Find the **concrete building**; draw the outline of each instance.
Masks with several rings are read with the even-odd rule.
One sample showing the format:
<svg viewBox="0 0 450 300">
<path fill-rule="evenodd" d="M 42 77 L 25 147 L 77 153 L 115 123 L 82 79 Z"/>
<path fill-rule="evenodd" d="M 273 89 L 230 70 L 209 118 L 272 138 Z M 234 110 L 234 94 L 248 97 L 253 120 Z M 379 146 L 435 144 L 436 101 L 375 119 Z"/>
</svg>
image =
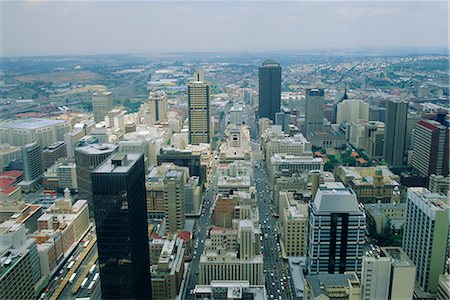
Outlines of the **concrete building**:
<svg viewBox="0 0 450 300">
<path fill-rule="evenodd" d="M 211 86 L 209 82 L 204 81 L 203 71 L 201 70 L 194 73 L 194 79 L 188 85 L 188 105 L 189 109 L 188 113 L 189 125 L 189 143 L 192 144 L 197 145 L 201 143 L 210 143 L 212 138 L 211 125 L 210 95 Z"/>
<path fill-rule="evenodd" d="M 64 134 L 64 141 L 66 145 L 66 151 L 67 157 L 71 159 L 74 158 L 74 151 L 81 139 L 86 136 L 86 130 L 84 129 L 75 129 L 71 131 Z"/>
<path fill-rule="evenodd" d="M 354 191 L 357 196 L 359 202 L 364 204 L 381 202 L 384 203 L 390 203 L 394 194 L 394 190 L 400 186 L 400 178 L 396 175 L 386 166 L 368 167 L 351 167 L 339 166 L 335 172 L 337 178 L 346 186 Z"/>
<path fill-rule="evenodd" d="M 432 193 L 424 188 L 409 188 L 407 196 L 407 210 L 404 234 L 402 247 L 417 267 L 416 282 L 422 291 L 436 294 L 438 286 L 439 275 L 444 272 L 446 258 L 448 255 L 449 233 L 449 217 L 450 209 L 446 203 L 446 197 L 441 195 Z"/>
<path fill-rule="evenodd" d="M 202 285 L 208 285 L 215 280 L 245 280 L 254 285 L 264 285 L 263 260 L 263 256 L 260 252 L 259 237 L 260 231 L 254 227 L 253 222 L 248 219 L 238 221 L 238 227 L 232 235 L 236 235 L 237 244 L 236 248 L 231 251 L 227 249 L 223 239 L 219 245 L 212 246 L 212 242 L 205 243 L 205 252 L 200 256 L 199 267 L 199 276 L 198 283 Z"/>
<path fill-rule="evenodd" d="M 230 118 L 229 117 L 229 122 L 232 124 L 238 125 L 242 125 L 244 121 L 244 113 L 243 106 L 241 105 L 235 105 L 231 107 L 229 114 Z"/>
<path fill-rule="evenodd" d="M 63 140 L 64 134 L 70 131 L 70 122 L 66 121 L 49 119 L 42 119 L 33 118 L 29 119 L 11 119 L 6 121 L 0 122 L 0 143 L 7 143 L 13 146 L 24 146 L 33 142 L 40 141 L 41 146 L 45 148 L 57 142 Z"/>
<path fill-rule="evenodd" d="M 264 300 L 268 299 L 266 289 L 264 285 L 250 285 L 249 281 L 229 280 L 231 281 L 223 280 L 214 280 L 208 285 L 196 285 L 193 291 L 196 299 L 245 299 Z"/>
<path fill-rule="evenodd" d="M 362 259 L 362 271 L 361 280 L 362 288 L 361 299 L 366 300 L 376 300 L 393 299 L 408 300 L 413 299 L 413 295 L 416 269 L 413 263 L 400 247 L 384 247 L 380 248 L 371 248 L 374 250 L 367 250 Z"/>
<path fill-rule="evenodd" d="M 59 160 L 57 163 L 57 167 L 56 171 L 58 179 L 59 188 L 62 189 L 68 188 L 71 190 L 78 190 L 77 174 L 77 170 L 76 165 L 73 161 L 69 160 Z"/>
<path fill-rule="evenodd" d="M 348 139 L 352 145 L 359 149 L 361 149 L 367 152 L 369 149 L 373 134 L 382 131 L 384 132 L 384 123 L 380 122 L 373 121 L 367 122 L 360 121 L 360 122 L 351 123 L 348 125 L 349 129 L 348 131 L 349 133 Z"/>
<path fill-rule="evenodd" d="M 119 152 L 112 155 L 101 163 L 92 173 L 92 187 L 94 202 L 94 212 L 96 227 L 98 255 L 100 271 L 102 298 L 115 299 L 151 299 L 151 285 L 148 236 L 148 228 L 145 195 L 145 176 L 143 154 L 127 154 Z"/>
<path fill-rule="evenodd" d="M 62 141 L 60 141 L 56 143 L 51 145 L 45 149 L 44 150 L 42 154 L 43 158 L 43 164 L 45 169 L 46 169 L 51 166 L 60 158 L 66 157 L 67 153 L 67 149 L 65 143 Z"/>
<path fill-rule="evenodd" d="M 164 207 L 167 231 L 171 233 L 175 233 L 184 229 L 185 215 L 185 185 L 187 181 L 188 174 L 186 174 L 186 170 L 183 168 L 179 168 L 175 169 L 171 169 L 166 172 L 164 178 Z"/>
<path fill-rule="evenodd" d="M 25 225 L 16 223 L 15 221 L 10 220 L 3 222 L 0 226 L 0 298 L 13 300 L 34 299 L 37 292 L 35 289 L 36 285 L 41 278 L 41 274 L 39 258 L 35 241 L 27 237 Z"/>
<path fill-rule="evenodd" d="M 429 120 L 420 120 L 415 126 L 413 144 L 413 151 L 412 166 L 425 176 L 429 176 L 433 174 L 447 176 L 449 173 L 449 127 L 444 126 L 435 121 Z"/>
<path fill-rule="evenodd" d="M 298 156 L 312 156 L 312 149 L 311 144 L 302 134 L 298 134 L 291 137 L 287 137 L 278 135 L 266 136 L 264 144 L 265 148 L 265 157 L 268 158 L 272 157 L 276 153 L 280 154 L 284 154 Z"/>
<path fill-rule="evenodd" d="M 369 105 L 368 103 L 358 99 L 347 99 L 337 104 L 337 111 L 336 122 L 337 124 L 346 123 L 354 123 L 360 121 L 369 121 Z"/>
<path fill-rule="evenodd" d="M 164 240 L 164 242 L 158 256 L 157 262 L 151 266 L 152 299 L 159 300 L 172 300 L 176 299 L 180 292 L 184 273 L 185 272 L 184 257 L 185 250 L 183 246 L 183 241 L 180 239 L 173 239 L 169 240 Z"/>
<path fill-rule="evenodd" d="M 24 171 L 24 180 L 19 183 L 19 186 L 21 186 L 23 191 L 27 192 L 36 189 L 42 182 L 42 178 L 44 171 L 43 161 L 42 154 L 42 148 L 40 144 L 36 142 L 34 142 L 25 146 L 21 149 Z"/>
<path fill-rule="evenodd" d="M 308 203 L 295 199 L 295 194 L 291 192 L 280 192 L 280 215 L 279 219 L 280 233 L 280 243 L 282 250 L 283 257 L 294 256 L 296 257 L 301 256 L 306 256 L 308 250 L 307 246 L 308 238 Z"/>
<path fill-rule="evenodd" d="M 384 128 L 382 129 L 380 128 L 374 132 L 372 132 L 370 139 L 369 137 L 367 153 L 370 158 L 375 159 L 379 159 L 383 157 L 384 141 Z"/>
<path fill-rule="evenodd" d="M 71 251 L 74 244 L 79 242 L 89 228 L 89 212 L 88 205 L 86 200 L 78 200 L 72 206 L 72 199 L 70 195 L 70 191 L 66 188 L 64 198 L 57 199 L 49 208 L 46 212 L 37 219 L 38 231 L 57 231 L 61 232 L 62 248 L 64 254 Z"/>
<path fill-rule="evenodd" d="M 384 136 L 384 158 L 387 162 L 389 164 L 393 166 L 402 166 L 404 157 L 405 147 L 406 131 L 408 107 L 408 103 L 409 102 L 391 99 L 386 102 L 386 116 Z"/>
<path fill-rule="evenodd" d="M 307 275 L 305 278 L 305 282 L 304 300 L 325 300 L 332 299 L 359 300 L 361 292 L 361 285 L 356 273 L 352 272 L 346 272 L 343 274 L 327 274 Z"/>
<path fill-rule="evenodd" d="M 104 119 L 107 114 L 112 108 L 112 93 L 105 90 L 100 90 L 98 91 L 93 93 L 92 96 L 92 106 L 94 117 L 95 124 L 104 121 Z"/>
<path fill-rule="evenodd" d="M 375 203 L 365 205 L 365 210 L 367 214 L 367 225 L 369 229 L 373 229 L 378 234 L 383 234 L 387 226 L 391 226 L 389 229 L 393 230 L 397 233 L 402 234 L 405 222 L 406 216 L 406 203 L 393 202 L 393 203 Z M 397 190 L 398 194 L 401 192 Z"/>
<path fill-rule="evenodd" d="M 21 151 L 20 147 L 12 146 L 9 144 L 0 144 L 0 171 L 2 171 L 7 167 L 10 165 L 11 161 L 17 159 L 21 157 Z"/>
<path fill-rule="evenodd" d="M 84 146 L 76 148 L 75 151 L 75 158 L 77 173 L 77 177 L 78 191 L 81 198 L 87 200 L 91 214 L 93 213 L 92 183 L 91 174 L 94 169 L 113 153 L 117 151 L 117 145 L 109 144 L 89 144 Z"/>
<path fill-rule="evenodd" d="M 328 188 L 319 188 L 313 202 L 309 203 L 309 225 L 308 232 L 309 236 L 308 247 L 308 270 L 309 274 L 327 273 L 331 274 L 349 271 L 360 273 L 361 269 L 361 259 L 365 242 L 366 216 L 362 209 L 358 203 L 356 195 L 351 189 L 341 188 L 336 189 Z"/>
<path fill-rule="evenodd" d="M 260 118 L 258 121 L 258 126 L 259 136 L 261 137 L 270 126 L 271 123 L 273 123 L 270 119 L 266 118 Z"/>
<path fill-rule="evenodd" d="M 109 129 L 110 133 L 114 135 L 115 135 L 117 141 L 121 140 L 123 136 L 125 133 L 125 118 L 126 110 L 118 109 L 113 109 L 109 111 L 108 112 L 105 117 L 105 125 L 107 129 Z"/>
<path fill-rule="evenodd" d="M 310 132 L 323 131 L 324 117 L 324 89 L 306 89 L 305 116 L 305 123 L 304 128 L 302 131 L 307 137 Z"/>
<path fill-rule="evenodd" d="M 146 119 L 144 121 L 146 125 L 152 126 L 158 122 L 168 121 L 167 108 L 168 110 L 167 101 L 167 96 L 162 92 L 151 92 L 148 99 L 148 105 L 145 116 Z"/>
<path fill-rule="evenodd" d="M 318 170 L 323 171 L 324 165 L 323 159 L 317 157 L 315 158 L 311 155 L 303 156 L 299 156 L 279 154 L 274 154 L 270 159 L 270 163 L 268 167 L 268 174 L 273 184 L 275 177 L 279 174 L 283 173 L 296 174 L 305 172 L 307 173 L 312 170 Z"/>
<path fill-rule="evenodd" d="M 429 177 L 429 181 L 428 188 L 432 193 L 440 193 L 448 196 L 449 195 L 450 185 L 450 178 L 449 176 L 445 177 L 441 175 L 434 175 L 434 174 Z"/>
<path fill-rule="evenodd" d="M 280 112 L 281 106 L 281 69 L 280 64 L 271 59 L 267 59 L 259 68 L 259 94 L 258 117 L 261 118 L 267 118 L 275 122 L 275 113 Z"/>
</svg>

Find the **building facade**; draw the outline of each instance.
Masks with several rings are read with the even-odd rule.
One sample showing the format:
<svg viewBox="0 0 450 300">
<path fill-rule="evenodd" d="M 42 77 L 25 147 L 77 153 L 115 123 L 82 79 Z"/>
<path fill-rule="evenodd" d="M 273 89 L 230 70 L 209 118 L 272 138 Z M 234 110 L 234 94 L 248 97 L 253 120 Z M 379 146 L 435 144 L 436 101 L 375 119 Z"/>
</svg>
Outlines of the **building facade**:
<svg viewBox="0 0 450 300">
<path fill-rule="evenodd" d="M 392 99 L 386 102 L 386 115 L 384 135 L 384 158 L 389 165 L 396 166 L 403 166 L 403 161 L 405 149 L 406 129 L 407 124 L 408 102 Z"/>
<path fill-rule="evenodd" d="M 210 143 L 212 138 L 211 133 L 211 121 L 210 100 L 211 86 L 209 82 L 204 81 L 203 71 L 194 72 L 194 80 L 188 84 L 188 107 L 189 129 L 189 144 L 197 145 L 201 143 Z"/>
<path fill-rule="evenodd" d="M 151 299 L 151 286 L 149 252 L 145 190 L 145 178 L 143 154 L 135 154 L 115 153 L 96 168 L 92 173 L 92 182 L 94 202 L 94 208 L 102 294 L 102 298 L 115 299 Z"/>
<path fill-rule="evenodd" d="M 112 102 L 112 93 L 105 90 L 100 90 L 98 91 L 93 93 L 92 96 L 92 107 L 94 116 L 94 120 L 96 123 L 104 121 L 104 119 L 107 114 L 112 108 L 113 107 Z"/>
<path fill-rule="evenodd" d="M 267 118 L 275 122 L 275 113 L 280 112 L 281 106 L 281 68 L 279 64 L 273 60 L 269 59 L 262 63 L 262 65 L 259 69 L 259 95 L 258 118 Z"/>
<path fill-rule="evenodd" d="M 323 130 L 324 114 L 324 89 L 307 89 L 306 92 L 305 115 L 305 123 L 303 132 L 307 137 L 310 132 L 312 133 Z"/>
</svg>

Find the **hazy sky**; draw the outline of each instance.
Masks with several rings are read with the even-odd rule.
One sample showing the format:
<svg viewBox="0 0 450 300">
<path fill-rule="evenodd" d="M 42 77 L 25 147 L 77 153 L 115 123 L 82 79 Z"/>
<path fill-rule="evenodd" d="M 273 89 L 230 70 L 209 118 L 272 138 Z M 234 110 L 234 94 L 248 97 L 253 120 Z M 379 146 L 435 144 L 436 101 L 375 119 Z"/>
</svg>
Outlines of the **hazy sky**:
<svg viewBox="0 0 450 300">
<path fill-rule="evenodd" d="M 0 56 L 9 56 L 71 54 L 135 53 L 190 51 L 250 51 L 373 47 L 377 48 L 394 47 L 448 47 L 449 7 L 447 1 L 436 2 L 424 1 L 313 1 L 244 1 L 230 2 L 208 1 L 171 1 L 167 2 L 145 1 L 130 2 L 126 1 L 0 1 Z"/>
</svg>

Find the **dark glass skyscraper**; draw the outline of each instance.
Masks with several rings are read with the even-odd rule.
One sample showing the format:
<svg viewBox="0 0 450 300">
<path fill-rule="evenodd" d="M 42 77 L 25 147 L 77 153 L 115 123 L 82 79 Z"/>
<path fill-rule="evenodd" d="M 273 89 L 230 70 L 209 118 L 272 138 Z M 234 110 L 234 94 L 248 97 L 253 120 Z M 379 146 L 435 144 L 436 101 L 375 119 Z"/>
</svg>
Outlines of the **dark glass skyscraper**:
<svg viewBox="0 0 450 300">
<path fill-rule="evenodd" d="M 151 299 L 151 286 L 148 238 L 144 162 L 142 154 L 127 154 L 119 152 L 112 155 L 96 168 L 92 173 L 92 181 L 99 262 L 102 295 L 103 299 Z"/>
<path fill-rule="evenodd" d="M 265 117 L 270 119 L 275 122 L 275 113 L 280 112 L 281 102 L 281 68 L 279 64 L 273 60 L 267 59 L 262 65 L 259 69 L 259 103 L 258 114 L 259 118 Z"/>
<path fill-rule="evenodd" d="M 408 102 L 394 99 L 391 99 L 386 102 L 386 114 L 384 134 L 384 158 L 390 166 L 403 166 L 403 161 L 405 149 L 406 131 L 408 107 Z"/>
</svg>

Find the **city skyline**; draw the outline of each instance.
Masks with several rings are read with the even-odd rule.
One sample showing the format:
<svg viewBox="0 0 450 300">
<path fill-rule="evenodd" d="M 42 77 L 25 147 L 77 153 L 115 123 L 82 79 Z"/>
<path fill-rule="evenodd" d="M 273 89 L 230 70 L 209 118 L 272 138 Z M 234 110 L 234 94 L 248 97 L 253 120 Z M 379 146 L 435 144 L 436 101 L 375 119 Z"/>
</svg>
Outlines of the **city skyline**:
<svg viewBox="0 0 450 300">
<path fill-rule="evenodd" d="M 99 1 L 93 2 L 78 1 L 64 2 L 42 1 L 13 1 L 2 3 L 1 57 L 17 56 L 132 53 L 225 51 L 223 52 L 294 50 L 382 48 L 448 48 L 448 3 L 444 1 L 381 1 L 317 1 L 240 1 L 228 3 L 218 1 L 200 2 L 196 1 L 140 2 Z M 203 35 L 192 35 L 193 31 L 203 30 Z"/>
</svg>

